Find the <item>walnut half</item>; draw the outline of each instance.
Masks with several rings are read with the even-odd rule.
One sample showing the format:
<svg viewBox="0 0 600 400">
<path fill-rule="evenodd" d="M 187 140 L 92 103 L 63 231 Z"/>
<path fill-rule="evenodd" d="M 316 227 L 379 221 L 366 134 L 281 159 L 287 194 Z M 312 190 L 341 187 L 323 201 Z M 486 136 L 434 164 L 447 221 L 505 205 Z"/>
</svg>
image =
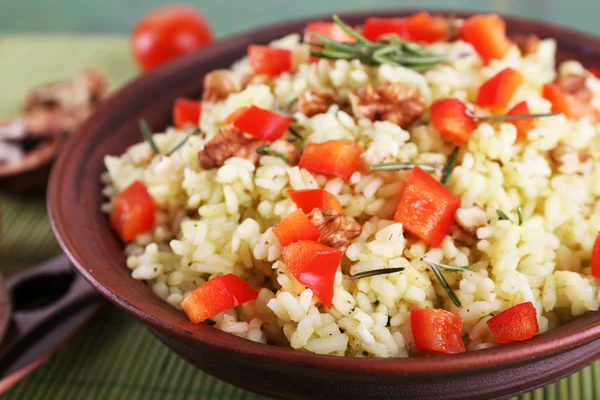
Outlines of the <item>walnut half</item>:
<svg viewBox="0 0 600 400">
<path fill-rule="evenodd" d="M 571 174 L 588 175 L 592 173 L 593 167 L 593 159 L 591 155 L 587 153 L 581 152 L 572 146 L 562 143 L 561 143 L 549 154 L 555 164 L 557 171 L 563 174 Z"/>
<path fill-rule="evenodd" d="M 260 140 L 246 137 L 241 131 L 231 126 L 224 126 L 219 131 L 214 138 L 210 140 L 198 154 L 198 158 L 200 166 L 205 169 L 209 169 L 221 167 L 227 159 L 234 157 L 238 157 L 247 159 L 256 164 L 261 156 L 256 152 L 259 147 L 266 145 L 269 141 Z"/>
<path fill-rule="evenodd" d="M 350 244 L 351 240 L 359 236 L 362 232 L 362 228 L 360 224 L 346 218 L 338 211 L 332 208 L 322 209 L 317 208 L 312 210 L 308 217 L 317 227 L 321 233 L 318 242 L 326 246 L 339 249 L 344 252 Z"/>
</svg>

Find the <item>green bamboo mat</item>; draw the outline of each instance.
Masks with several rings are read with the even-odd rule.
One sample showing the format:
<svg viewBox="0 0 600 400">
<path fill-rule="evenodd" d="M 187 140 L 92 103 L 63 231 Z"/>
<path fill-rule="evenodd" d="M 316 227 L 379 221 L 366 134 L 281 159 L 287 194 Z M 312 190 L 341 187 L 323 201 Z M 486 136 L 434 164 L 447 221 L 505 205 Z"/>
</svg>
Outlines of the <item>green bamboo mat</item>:
<svg viewBox="0 0 600 400">
<path fill-rule="evenodd" d="M 168 350 L 138 322 L 112 306 L 108 306 L 62 350 L 48 362 L 3 396 L 2 400 L 101 400 L 192 399 L 255 400 L 263 398 L 227 384 L 199 371 Z M 72 37 L 0 36 L 0 86 L 3 90 L 0 99 L 0 118 L 5 118 L 17 109 L 26 87 L 31 84 L 49 79 L 67 78 L 86 66 L 91 66 L 103 70 L 110 77 L 113 88 L 119 86 L 136 72 L 130 59 L 128 43 L 124 38 L 106 36 Z M 3 273 L 10 274 L 36 264 L 56 254 L 60 251 L 51 231 L 43 198 L 19 198 L 0 192 L 0 204 L 2 208 L 3 230 L 0 242 L 0 267 Z M 521 400 L 600 399 L 600 361 L 593 365 L 557 383 L 522 396 Z"/>
</svg>

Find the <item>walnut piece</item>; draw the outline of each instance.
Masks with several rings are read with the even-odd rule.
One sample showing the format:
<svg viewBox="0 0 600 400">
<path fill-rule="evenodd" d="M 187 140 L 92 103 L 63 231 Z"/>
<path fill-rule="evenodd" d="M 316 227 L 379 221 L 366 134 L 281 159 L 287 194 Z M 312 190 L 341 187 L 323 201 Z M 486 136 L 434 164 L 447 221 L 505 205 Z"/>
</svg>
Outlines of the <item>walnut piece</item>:
<svg viewBox="0 0 600 400">
<path fill-rule="evenodd" d="M 527 35 L 515 35 L 511 37 L 513 41 L 518 47 L 520 50 L 522 55 L 525 56 L 536 53 L 539 47 L 540 39 L 537 35 L 531 34 Z"/>
<path fill-rule="evenodd" d="M 286 140 L 280 139 L 270 144 L 271 148 L 276 151 L 287 157 L 293 164 L 297 164 L 299 160 L 299 155 L 298 151 L 294 145 Z"/>
<path fill-rule="evenodd" d="M 309 117 L 319 114 L 326 113 L 329 109 L 331 105 L 339 103 L 339 100 L 333 91 L 322 89 L 314 89 L 312 90 L 308 90 L 302 93 L 299 98 L 298 101 L 299 110 L 304 114 Z"/>
<path fill-rule="evenodd" d="M 391 122 L 405 128 L 422 116 L 426 109 L 425 99 L 420 95 L 416 89 L 412 87 L 399 82 L 384 82 L 375 88 L 369 83 L 354 91 L 349 94 L 350 101 L 354 115 L 358 118 L 367 118 L 371 120 L 383 120 Z"/>
<path fill-rule="evenodd" d="M 471 234 L 475 234 L 478 228 L 482 227 L 487 225 L 487 215 L 485 211 L 481 208 L 476 206 L 471 206 L 473 207 L 460 208 L 456 211 L 455 216 L 455 221 L 457 225 L 461 227 L 464 232 Z"/>
<path fill-rule="evenodd" d="M 238 91 L 238 89 L 228 70 L 221 69 L 219 70 L 215 70 L 205 75 L 203 83 L 204 88 L 203 91 L 202 101 L 213 103 L 225 100 L 229 97 L 229 95 Z"/>
<path fill-rule="evenodd" d="M 557 171 L 563 174 L 571 174 L 588 175 L 592 173 L 593 167 L 593 160 L 591 155 L 587 153 L 581 152 L 572 146 L 562 143 L 561 142 L 550 154 L 550 155 L 555 164 Z"/>
<path fill-rule="evenodd" d="M 247 137 L 239 130 L 231 126 L 224 126 L 219 131 L 204 147 L 198 154 L 198 158 L 200 166 L 205 169 L 209 169 L 221 167 L 228 158 L 235 157 L 239 157 L 249 160 L 256 165 L 260 157 L 257 151 L 258 148 L 267 144 L 267 141 Z"/>
<path fill-rule="evenodd" d="M 338 211 L 332 208 L 322 209 L 314 208 L 308 216 L 311 221 L 317 226 L 321 233 L 318 242 L 324 245 L 332 248 L 336 248 L 344 252 L 348 247 L 352 239 L 360 236 L 362 229 L 360 224 L 346 218 Z"/>
<path fill-rule="evenodd" d="M 555 84 L 560 87 L 564 91 L 572 95 L 585 102 L 591 101 L 592 97 L 592 92 L 586 87 L 587 76 L 582 74 L 567 74 L 560 77 L 556 79 Z"/>
</svg>

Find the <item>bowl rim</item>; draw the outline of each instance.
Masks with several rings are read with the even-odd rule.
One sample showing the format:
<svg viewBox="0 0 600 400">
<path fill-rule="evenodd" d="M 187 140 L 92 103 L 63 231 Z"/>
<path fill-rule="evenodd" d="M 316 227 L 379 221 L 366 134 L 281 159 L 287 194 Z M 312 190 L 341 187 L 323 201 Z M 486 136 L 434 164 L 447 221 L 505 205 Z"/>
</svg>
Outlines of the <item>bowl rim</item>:
<svg viewBox="0 0 600 400">
<path fill-rule="evenodd" d="M 121 88 L 101 105 L 94 115 L 88 120 L 68 142 L 58 158 L 52 171 L 47 197 L 47 203 L 52 227 L 59 243 L 78 271 L 92 286 L 113 303 L 142 321 L 154 330 L 168 332 L 170 337 L 180 341 L 208 346 L 216 351 L 247 356 L 255 362 L 268 364 L 274 359 L 304 367 L 333 369 L 340 372 L 362 372 L 381 375 L 393 375 L 410 373 L 429 374 L 455 373 L 467 370 L 474 371 L 526 363 L 529 359 L 544 359 L 583 345 L 600 337 L 600 312 L 591 312 L 577 318 L 583 326 L 568 334 L 560 336 L 541 334 L 532 340 L 520 342 L 459 354 L 435 357 L 368 359 L 313 354 L 283 347 L 258 343 L 225 333 L 205 324 L 194 325 L 190 323 L 187 329 L 170 324 L 154 316 L 151 310 L 125 300 L 111 289 L 101 284 L 87 267 L 85 253 L 73 245 L 69 232 L 72 227 L 56 216 L 69 207 L 61 202 L 61 184 L 69 166 L 69 155 L 82 147 L 85 134 L 79 134 L 90 129 L 97 122 L 104 120 L 141 87 L 176 73 L 187 66 L 211 62 L 211 58 L 236 47 L 236 43 L 245 37 L 257 35 L 265 37 L 283 30 L 289 25 L 302 24 L 317 20 L 329 20 L 331 15 L 321 15 L 289 20 L 249 30 L 219 40 L 202 50 L 160 67 L 137 77 Z M 509 29 L 512 24 L 526 24 L 541 32 L 551 32 L 556 39 L 560 36 L 569 38 L 570 42 L 581 44 L 581 48 L 592 45 L 600 53 L 600 38 L 577 30 L 546 22 L 504 14 L 500 14 L 507 22 Z M 363 20 L 369 16 L 386 17 L 406 15 L 423 10 L 411 8 L 376 10 L 341 13 L 340 17 L 345 20 Z M 465 17 L 482 12 L 464 10 L 426 9 L 432 13 Z"/>
</svg>

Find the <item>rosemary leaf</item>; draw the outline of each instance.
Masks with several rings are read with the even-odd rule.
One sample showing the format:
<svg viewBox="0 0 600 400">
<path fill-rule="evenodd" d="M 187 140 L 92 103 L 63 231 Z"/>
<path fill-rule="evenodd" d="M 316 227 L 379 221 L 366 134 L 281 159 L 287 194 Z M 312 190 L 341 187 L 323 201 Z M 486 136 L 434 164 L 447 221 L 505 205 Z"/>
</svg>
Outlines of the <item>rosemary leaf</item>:
<svg viewBox="0 0 600 400">
<path fill-rule="evenodd" d="M 299 133 L 297 129 L 290 125 L 288 128 L 291 134 L 301 141 L 303 143 L 305 142 L 305 138 Z"/>
<path fill-rule="evenodd" d="M 286 156 L 267 145 L 260 147 L 255 151 L 259 154 L 264 155 L 271 155 L 277 157 L 281 159 L 289 165 L 294 166 L 295 164 Z"/>
<path fill-rule="evenodd" d="M 432 270 L 434 274 L 439 281 L 441 285 L 447 293 L 449 297 L 452 301 L 457 307 L 462 307 L 460 300 L 458 298 L 452 289 L 439 269 L 437 265 L 430 260 L 426 258 L 422 258 L 422 261 L 426 263 Z"/>
<path fill-rule="evenodd" d="M 139 125 L 143 138 L 148 142 L 154 154 L 159 154 L 159 150 L 156 144 L 153 139 L 153 134 L 146 120 L 142 119 L 141 119 L 139 123 Z"/>
<path fill-rule="evenodd" d="M 523 211 L 521 207 L 519 206 L 518 208 L 517 206 L 518 223 L 519 226 L 522 225 L 522 224 L 524 220 Z"/>
<path fill-rule="evenodd" d="M 428 264 L 434 264 L 439 268 L 449 271 L 457 272 L 458 271 L 465 271 L 469 269 L 469 266 L 463 266 L 465 267 L 459 266 L 453 266 L 440 263 L 439 263 L 425 257 L 421 259 Z"/>
<path fill-rule="evenodd" d="M 351 281 L 359 279 L 378 275 L 382 275 L 396 273 L 404 271 L 405 267 L 396 267 L 394 268 L 386 268 L 367 271 L 359 273 L 349 277 L 348 279 Z"/>
<path fill-rule="evenodd" d="M 537 113 L 517 115 L 492 116 L 480 116 L 469 114 L 468 115 L 474 119 L 482 121 L 503 121 L 518 120 L 535 118 L 550 117 L 562 114 L 558 112 L 553 112 L 551 113 Z"/>
<path fill-rule="evenodd" d="M 499 218 L 499 220 L 506 220 L 511 221 L 510 219 L 502 210 L 498 209 L 496 211 Z"/>
<path fill-rule="evenodd" d="M 426 171 L 433 172 L 440 169 L 441 167 L 437 165 L 416 163 L 391 162 L 388 163 L 374 164 L 369 167 L 373 171 L 382 171 L 405 170 L 411 170 L 417 166 Z"/>
<path fill-rule="evenodd" d="M 455 146 L 450 156 L 446 165 L 443 170 L 443 174 L 441 179 L 440 181 L 443 185 L 447 185 L 447 183 L 452 172 L 456 164 L 458 154 L 460 149 L 459 146 Z"/>
<path fill-rule="evenodd" d="M 179 143 L 166 154 L 166 156 L 170 156 L 176 152 L 178 150 L 185 145 L 191 136 L 199 135 L 201 132 L 200 128 L 196 128 L 191 132 Z"/>
<path fill-rule="evenodd" d="M 343 22 L 337 15 L 333 15 L 332 18 L 335 23 L 345 32 L 349 35 L 354 38 L 359 42 L 364 43 L 371 43 L 371 41 L 366 38 L 359 33 L 355 30 Z"/>
</svg>

